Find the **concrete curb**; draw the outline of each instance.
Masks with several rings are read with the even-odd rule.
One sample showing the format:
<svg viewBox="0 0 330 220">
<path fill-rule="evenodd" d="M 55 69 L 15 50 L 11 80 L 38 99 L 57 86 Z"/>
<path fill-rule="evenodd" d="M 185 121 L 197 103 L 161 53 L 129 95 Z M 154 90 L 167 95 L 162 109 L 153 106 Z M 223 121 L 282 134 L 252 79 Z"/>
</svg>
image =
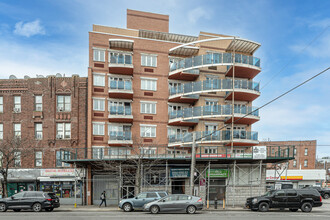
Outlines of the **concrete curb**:
<svg viewBox="0 0 330 220">
<path fill-rule="evenodd" d="M 56 212 L 123 212 L 121 209 L 113 207 L 109 208 L 105 208 L 89 207 L 76 207 L 78 208 L 70 207 L 61 207 L 53 210 Z M 202 211 L 214 212 L 233 211 L 249 211 L 248 209 L 240 208 L 232 208 L 224 209 L 220 208 L 222 209 L 203 209 Z M 139 211 L 136 212 L 144 212 L 139 210 Z"/>
</svg>

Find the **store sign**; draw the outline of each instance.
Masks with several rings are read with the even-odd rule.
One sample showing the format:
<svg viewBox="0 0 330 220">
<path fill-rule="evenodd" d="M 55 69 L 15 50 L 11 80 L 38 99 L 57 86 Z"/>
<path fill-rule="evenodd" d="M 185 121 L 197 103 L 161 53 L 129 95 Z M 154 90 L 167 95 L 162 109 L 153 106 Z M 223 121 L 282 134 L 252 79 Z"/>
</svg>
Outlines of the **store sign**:
<svg viewBox="0 0 330 220">
<path fill-rule="evenodd" d="M 75 174 L 74 169 L 45 169 L 41 170 L 41 176 L 75 176 Z"/>
<path fill-rule="evenodd" d="M 281 176 L 281 180 L 303 180 L 303 176 L 290 176 L 284 177 L 286 176 Z"/>
<path fill-rule="evenodd" d="M 253 159 L 257 159 L 259 160 L 263 159 L 267 159 L 267 147 L 265 146 L 254 146 L 253 149 Z"/>
<path fill-rule="evenodd" d="M 225 169 L 210 169 L 210 178 L 227 178 L 229 176 L 230 172 L 229 170 Z M 206 175 L 208 178 L 209 174 L 208 169 L 206 172 Z"/>
<path fill-rule="evenodd" d="M 170 170 L 170 177 L 173 178 L 185 178 L 190 177 L 190 168 L 173 168 L 171 169 Z"/>
</svg>

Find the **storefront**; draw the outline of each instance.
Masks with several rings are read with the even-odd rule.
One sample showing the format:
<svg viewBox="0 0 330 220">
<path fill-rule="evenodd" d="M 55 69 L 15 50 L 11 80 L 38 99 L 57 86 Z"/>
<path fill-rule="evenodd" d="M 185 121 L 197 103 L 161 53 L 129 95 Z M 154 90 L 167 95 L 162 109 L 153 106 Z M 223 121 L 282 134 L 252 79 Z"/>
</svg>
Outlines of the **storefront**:
<svg viewBox="0 0 330 220">
<path fill-rule="evenodd" d="M 208 177 L 210 178 L 209 189 L 209 194 L 210 204 L 213 204 L 215 199 L 216 198 L 220 203 L 225 199 L 226 185 L 226 179 L 228 178 L 230 171 L 226 169 L 210 169 L 210 175 L 207 169 L 206 175 L 207 179 Z"/>
<path fill-rule="evenodd" d="M 171 189 L 171 193 L 174 194 L 184 194 L 189 192 L 187 191 L 186 193 L 186 185 L 189 185 L 190 169 L 191 168 L 171 168 L 170 171 Z"/>
</svg>

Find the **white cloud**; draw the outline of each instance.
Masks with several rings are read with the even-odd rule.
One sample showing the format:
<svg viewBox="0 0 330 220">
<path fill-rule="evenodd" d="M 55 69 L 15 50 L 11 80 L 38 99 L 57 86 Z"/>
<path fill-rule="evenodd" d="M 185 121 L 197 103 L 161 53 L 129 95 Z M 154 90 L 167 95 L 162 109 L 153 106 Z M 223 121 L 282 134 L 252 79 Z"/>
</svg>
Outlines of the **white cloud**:
<svg viewBox="0 0 330 220">
<path fill-rule="evenodd" d="M 198 20 L 203 19 L 210 19 L 211 15 L 210 17 L 210 11 L 206 11 L 205 9 L 201 7 L 196 7 L 198 8 L 195 8 L 188 12 L 188 18 L 191 23 L 196 23 Z"/>
<path fill-rule="evenodd" d="M 37 19 L 37 20 L 31 22 L 27 22 L 25 23 L 22 21 L 19 22 L 15 24 L 15 28 L 14 32 L 15 34 L 23 36 L 28 37 L 36 35 L 43 35 L 45 34 L 45 30 L 44 27 L 41 26 L 40 22 L 41 21 Z"/>
</svg>

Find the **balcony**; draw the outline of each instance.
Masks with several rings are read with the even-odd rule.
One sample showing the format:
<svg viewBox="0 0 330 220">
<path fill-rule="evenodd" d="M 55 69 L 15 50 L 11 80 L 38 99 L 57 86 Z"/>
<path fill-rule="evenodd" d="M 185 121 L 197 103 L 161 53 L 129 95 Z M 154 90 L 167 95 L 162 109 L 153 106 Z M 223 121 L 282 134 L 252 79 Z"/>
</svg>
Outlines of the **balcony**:
<svg viewBox="0 0 330 220">
<path fill-rule="evenodd" d="M 179 80 L 192 81 L 196 80 L 199 77 L 200 71 L 199 69 L 190 69 L 185 71 L 179 72 L 175 72 L 172 74 L 170 74 L 168 78 L 171 79 Z M 172 63 L 170 66 L 170 69 L 172 69 L 171 65 L 176 65 Z"/>
<path fill-rule="evenodd" d="M 132 81 L 125 80 L 121 81 L 117 80 L 110 80 L 109 83 L 109 98 L 113 98 L 128 99 L 132 99 L 133 97 Z"/>
<path fill-rule="evenodd" d="M 207 131 L 196 131 L 196 144 L 224 144 L 228 147 L 231 143 L 231 130 L 225 130 L 223 131 L 213 131 L 215 132 Z M 253 146 L 258 144 L 258 133 L 253 131 L 238 130 L 234 130 L 233 137 L 233 146 Z M 178 146 L 191 145 L 193 137 L 192 133 L 184 133 L 186 134 L 170 135 L 168 138 L 169 146 Z"/>
<path fill-rule="evenodd" d="M 230 72 L 232 68 L 233 62 L 232 53 L 210 53 L 202 55 L 198 56 L 195 56 L 177 61 L 173 62 L 170 67 L 170 71 L 169 76 L 174 75 L 178 73 L 192 69 L 207 67 L 214 66 L 228 66 L 230 67 L 227 72 L 227 76 L 230 76 Z M 235 77 L 247 78 L 251 79 L 261 71 L 260 64 L 260 59 L 255 57 L 239 54 L 235 54 Z"/>
<path fill-rule="evenodd" d="M 214 80 L 210 80 L 191 82 L 182 84 L 178 86 L 173 86 L 169 88 L 170 95 L 169 100 L 170 102 L 193 103 L 199 99 L 199 95 L 203 93 L 214 92 L 226 92 L 228 93 L 226 97 L 227 101 L 231 98 L 231 94 L 233 90 L 232 81 L 231 79 L 218 79 Z M 252 101 L 256 99 L 260 95 L 259 88 L 259 83 L 251 81 L 245 80 L 235 80 L 234 87 L 235 85 L 235 100 L 244 101 Z"/>
<path fill-rule="evenodd" d="M 120 146 L 129 146 L 133 144 L 131 133 L 130 131 L 122 132 L 124 131 L 110 131 L 109 134 L 109 138 L 108 143 L 109 145 Z"/>
<path fill-rule="evenodd" d="M 182 126 L 192 126 L 198 123 L 198 119 L 213 118 L 225 118 L 226 122 L 231 122 L 232 114 L 232 105 L 215 105 L 211 106 L 201 106 L 189 108 L 185 108 L 182 110 L 176 110 L 169 112 L 169 125 Z M 260 120 L 259 111 L 254 107 L 243 105 L 239 106 L 234 106 L 234 121 L 248 114 L 247 116 L 239 120 L 238 124 L 252 124 Z"/>
<path fill-rule="evenodd" d="M 133 57 L 131 53 L 112 52 L 109 52 L 109 73 L 120 74 L 129 75 L 133 75 L 133 63 L 132 59 Z"/>
<path fill-rule="evenodd" d="M 108 115 L 109 121 L 110 122 L 129 123 L 132 123 L 133 119 L 132 111 L 131 106 L 110 106 L 109 113 L 109 117 Z"/>
</svg>

